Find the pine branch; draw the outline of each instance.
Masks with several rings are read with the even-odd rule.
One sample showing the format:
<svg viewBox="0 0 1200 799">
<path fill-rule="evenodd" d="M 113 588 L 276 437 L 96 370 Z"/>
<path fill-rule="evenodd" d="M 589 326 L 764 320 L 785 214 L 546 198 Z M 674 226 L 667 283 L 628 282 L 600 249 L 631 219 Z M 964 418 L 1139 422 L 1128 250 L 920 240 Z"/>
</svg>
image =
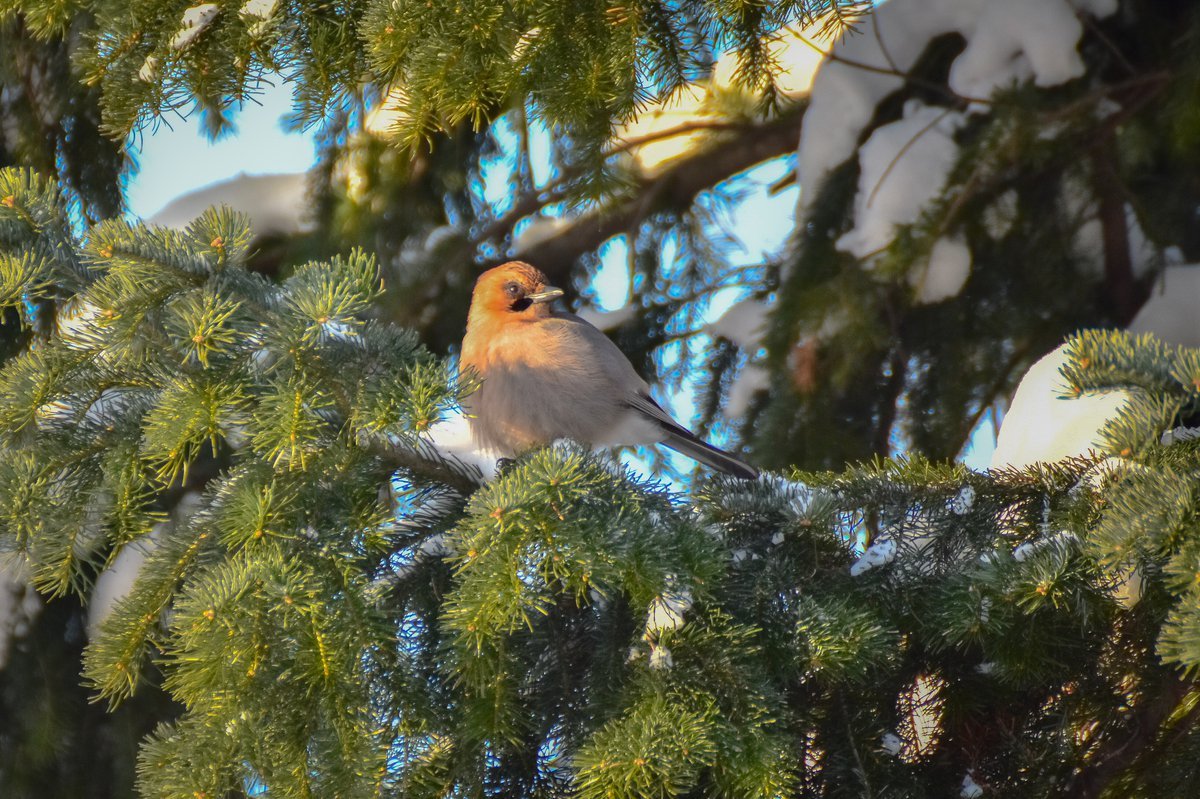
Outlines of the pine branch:
<svg viewBox="0 0 1200 799">
<path fill-rule="evenodd" d="M 367 444 L 367 449 L 395 470 L 402 471 L 421 480 L 440 483 L 456 490 L 464 497 L 472 494 L 485 482 L 481 470 L 473 464 L 469 464 L 454 456 L 444 454 L 426 439 L 418 438 L 415 443 L 400 439 L 390 440 L 375 438 Z"/>
<path fill-rule="evenodd" d="M 805 109 L 801 106 L 772 121 L 747 129 L 712 149 L 705 149 L 677 161 L 657 177 L 635 180 L 629 200 L 587 214 L 575 221 L 564 231 L 521 252 L 521 257 L 535 264 L 552 279 L 565 283 L 577 259 L 584 254 L 597 248 L 608 238 L 638 226 L 649 217 L 663 210 L 683 211 L 692 205 L 699 194 L 720 182 L 765 161 L 794 152 Z"/>
<path fill-rule="evenodd" d="M 490 222 L 471 237 L 473 246 L 478 247 L 509 235 L 518 222 L 544 208 L 569 198 L 574 184 L 594 167 L 589 164 L 564 169 L 563 174 L 542 188 L 533 190 L 519 197 L 504 215 Z M 648 144 L 699 131 L 728 132 L 738 134 L 737 138 L 699 146 L 698 152 L 708 152 L 711 147 L 737 146 L 741 136 L 751 135 L 760 125 L 715 119 L 711 120 L 697 120 L 652 133 L 628 139 L 620 139 L 605 149 L 602 158 L 606 160 Z"/>
</svg>

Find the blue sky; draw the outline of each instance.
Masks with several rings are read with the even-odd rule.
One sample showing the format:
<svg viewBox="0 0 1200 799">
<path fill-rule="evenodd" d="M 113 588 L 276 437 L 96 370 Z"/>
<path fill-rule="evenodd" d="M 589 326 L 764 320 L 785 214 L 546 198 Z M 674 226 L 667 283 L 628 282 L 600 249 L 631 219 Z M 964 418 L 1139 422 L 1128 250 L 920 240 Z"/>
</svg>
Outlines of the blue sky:
<svg viewBox="0 0 1200 799">
<path fill-rule="evenodd" d="M 150 218 L 172 199 L 212 183 L 229 179 L 241 173 L 260 174 L 299 172 L 307 170 L 314 160 L 315 150 L 312 134 L 285 131 L 282 120 L 291 109 L 291 91 L 281 86 L 267 88 L 258 99 L 262 105 L 248 103 L 234 118 L 238 131 L 215 142 L 209 142 L 200 129 L 198 119 L 165 118 L 154 131 L 146 131 L 134 141 L 140 170 L 128 184 L 127 199 L 130 213 L 137 218 Z"/>
</svg>

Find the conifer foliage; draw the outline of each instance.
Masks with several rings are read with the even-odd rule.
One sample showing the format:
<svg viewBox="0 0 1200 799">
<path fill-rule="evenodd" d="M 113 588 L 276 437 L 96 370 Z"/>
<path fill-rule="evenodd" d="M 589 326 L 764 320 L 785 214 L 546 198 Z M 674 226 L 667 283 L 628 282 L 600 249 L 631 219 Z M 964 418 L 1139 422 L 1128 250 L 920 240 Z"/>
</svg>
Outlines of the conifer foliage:
<svg viewBox="0 0 1200 799">
<path fill-rule="evenodd" d="M 1196 585 L 1196 439 L 1171 427 L 1200 406 L 1200 353 L 1125 334 L 1091 333 L 1074 338 L 1067 378 L 1077 391 L 1127 388 L 1131 401 L 1103 432 L 1111 457 L 984 474 L 922 460 L 880 461 L 840 473 L 702 483 L 686 498 L 629 474 L 610 460 L 564 444 L 524 456 L 487 484 L 421 439 L 464 390 L 410 335 L 363 318 L 380 285 L 376 264 L 360 253 L 304 266 L 278 285 L 244 269 L 248 228 L 235 214 L 213 209 L 181 234 L 114 221 L 75 237 L 53 186 L 30 172 L 0 172 L 0 274 L 6 303 L 33 319 L 61 305 L 49 330 L 0 371 L 0 534 L 47 595 L 89 594 L 98 570 L 135 542 L 152 548 L 132 591 L 116 605 L 87 649 L 83 676 L 98 698 L 117 705 L 141 690 L 152 667 L 182 709 L 142 744 L 138 785 L 144 797 L 291 796 L 652 796 L 1075 795 L 1181 795 L 1197 777 L 1196 671 L 1200 666 L 1200 605 Z"/>
<path fill-rule="evenodd" d="M 781 25 L 867 6 L 856 2 L 689 2 L 182 0 L 0 1 L 0 168 L 0 189 L 0 306 L 12 355 L 0 365 L 0 556 L 45 597 L 42 628 L 18 643 L 1 676 L 0 758 L 0 796 L 123 796 L 132 782 L 146 799 L 240 797 L 651 797 L 1192 796 L 1200 779 L 1200 434 L 1200 352 L 1120 332 L 1087 331 L 1072 337 L 1065 397 L 1121 389 L 1125 405 L 1101 430 L 1100 456 L 980 473 L 920 456 L 950 454 L 1037 347 L 1076 325 L 1129 320 L 1163 264 L 1196 259 L 1197 15 L 1189 3 L 1076 0 L 1055 12 L 1076 32 L 1067 37 L 1079 71 L 1045 86 L 1017 75 L 987 97 L 949 91 L 958 58 L 995 40 L 928 15 L 942 3 L 891 2 L 919 30 L 900 69 L 892 41 L 869 35 L 891 64 L 866 73 L 896 88 L 873 98 L 824 180 L 804 186 L 807 208 L 787 264 L 731 268 L 704 224 L 717 205 L 698 196 L 760 160 L 791 151 L 817 100 L 773 107 L 774 49 Z M 708 479 L 681 495 L 567 442 L 508 462 L 493 479 L 438 449 L 428 433 L 472 388 L 439 353 L 459 337 L 470 279 L 482 262 L 517 252 L 516 226 L 577 212 L 571 234 L 533 248 L 563 275 L 586 279 L 601 241 L 627 234 L 630 282 L 643 288 L 620 342 L 638 361 L 682 373 L 706 297 L 731 284 L 777 303 L 766 332 L 713 346 L 702 421 L 715 420 L 734 371 L 751 359 L 770 387 L 736 424 L 760 463 L 826 465 L 890 450 L 893 432 L 907 437 L 912 454 L 823 472 L 778 471 L 753 482 Z M 322 258 L 261 274 L 246 218 L 218 207 L 179 232 L 117 220 L 122 149 L 112 143 L 163 114 L 197 107 L 214 133 L 270 73 L 296 85 L 300 121 L 323 126 Z M 863 145 L 887 127 L 902 152 L 940 140 L 951 153 L 945 185 L 866 262 L 836 244 L 853 227 Z M 636 145 L 613 136 L 639 109 L 694 81 L 708 81 L 703 145 L 655 175 L 620 166 Z M 974 257 L 957 295 L 920 299 L 911 278 L 949 233 Z M 501 153 L 513 160 L 511 205 L 481 200 L 483 163 Z M 96 706 L 126 720 L 103 727 L 53 703 L 81 678 Z M 533 181 L 529 124 L 551 131 L 555 180 Z M 389 102 L 400 110 L 389 136 L 363 142 L 362 111 Z M 108 605 L 114 565 L 145 552 L 135 584 Z M 995 34 L 1020 25 L 1014 4 L 988 4 Z M 733 52 L 736 90 L 715 80 L 712 59 Z M 338 170 L 354 170 L 368 187 L 337 197 Z M 827 316 L 844 316 L 825 342 L 806 338 Z M 1103 233 L 1102 256 L 1076 247 L 1089 229 Z M 674 367 L 653 357 L 684 339 Z M 387 307 L 426 337 L 389 323 Z"/>
</svg>

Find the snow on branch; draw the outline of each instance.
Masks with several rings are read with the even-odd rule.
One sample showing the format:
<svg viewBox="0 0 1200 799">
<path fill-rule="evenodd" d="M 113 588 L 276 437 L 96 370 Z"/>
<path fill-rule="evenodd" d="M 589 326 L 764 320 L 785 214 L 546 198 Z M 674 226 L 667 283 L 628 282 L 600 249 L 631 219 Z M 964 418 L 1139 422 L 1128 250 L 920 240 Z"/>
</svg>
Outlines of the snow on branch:
<svg viewBox="0 0 1200 799">
<path fill-rule="evenodd" d="M 214 3 L 206 3 L 185 9 L 180 27 L 171 40 L 170 44 L 171 50 L 182 50 L 194 42 L 211 24 L 220 11 L 220 6 Z"/>
<path fill-rule="evenodd" d="M 879 5 L 859 23 L 857 34 L 845 37 L 834 46 L 814 77 L 798 158 L 797 177 L 804 189 L 799 210 L 805 216 L 830 171 L 851 157 L 880 100 L 903 86 L 908 74 L 933 38 L 949 33 L 959 33 L 967 45 L 951 66 L 948 87 L 962 99 L 982 101 L 997 89 L 1028 80 L 1047 88 L 1081 76 L 1085 69 L 1076 47 L 1084 30 L 1076 12 L 1105 17 L 1117 11 L 1117 0 L 1072 0 L 1068 3 L 1039 0 L 1007 0 L 1001 3 L 984 0 L 890 0 Z M 972 110 L 986 107 L 977 101 Z"/>
</svg>

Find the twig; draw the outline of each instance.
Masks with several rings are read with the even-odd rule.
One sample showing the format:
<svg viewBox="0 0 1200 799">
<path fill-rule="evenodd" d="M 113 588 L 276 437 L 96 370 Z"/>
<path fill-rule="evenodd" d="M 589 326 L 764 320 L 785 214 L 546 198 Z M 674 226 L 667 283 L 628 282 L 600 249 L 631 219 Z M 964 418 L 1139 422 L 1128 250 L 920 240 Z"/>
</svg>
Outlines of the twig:
<svg viewBox="0 0 1200 799">
<path fill-rule="evenodd" d="M 1102 31 L 1095 18 L 1090 14 L 1077 10 L 1076 15 L 1089 30 L 1117 59 L 1129 74 L 1136 74 L 1137 70 L 1121 51 L 1114 41 Z"/>
<path fill-rule="evenodd" d="M 472 238 L 472 244 L 476 246 L 505 234 L 509 231 L 522 219 L 535 213 L 540 209 L 564 198 L 571 183 L 582 173 L 582 169 L 575 169 L 562 175 L 542 188 L 532 191 L 517 201 L 509 211 L 489 224 Z M 640 146 L 701 130 L 727 130 L 743 131 L 755 127 L 748 123 L 723 120 L 698 120 L 635 138 L 622 140 L 616 145 L 605 150 L 602 157 L 606 160 Z"/>
<path fill-rule="evenodd" d="M 868 197 L 867 202 L 868 207 L 872 204 L 879 190 L 899 161 L 920 138 L 939 123 L 950 113 L 951 109 L 946 109 L 914 134 L 901 148 L 890 161 Z"/>
<path fill-rule="evenodd" d="M 900 72 L 899 66 L 891 55 L 883 39 L 881 27 L 879 24 L 879 16 L 873 17 L 871 28 L 882 55 L 893 71 Z"/>
<path fill-rule="evenodd" d="M 992 100 L 983 98 L 979 98 L 958 94 L 945 85 L 917 77 L 911 73 L 887 67 L 880 67 L 847 58 L 838 54 L 831 49 L 826 51 L 813 42 L 802 36 L 797 36 L 801 42 L 823 55 L 829 60 L 843 64 L 850 67 L 870 72 L 899 78 L 916 86 L 940 93 L 949 99 L 965 104 L 993 105 Z"/>
<path fill-rule="evenodd" d="M 993 381 L 981 396 L 982 397 L 979 408 L 971 416 L 964 428 L 966 432 L 965 437 L 958 442 L 957 450 L 961 452 L 984 414 L 991 408 L 996 396 L 1008 381 L 1013 371 L 1028 352 L 1032 345 L 1032 341 L 1028 341 L 1023 345 L 1017 348 Z"/>
<path fill-rule="evenodd" d="M 659 207 L 686 208 L 701 193 L 719 182 L 762 162 L 794 152 L 799 135 L 804 105 L 767 124 L 745 127 L 740 137 L 726 147 L 700 152 L 681 158 L 656 177 L 637 181 L 637 196 L 624 202 L 603 207 L 576 220 L 565 230 L 527 249 L 522 255 L 553 279 L 566 279 L 574 262 L 580 254 L 594 249 L 613 236 L 635 227 Z M 643 199 L 652 192 L 657 201 L 649 205 Z"/>
<path fill-rule="evenodd" d="M 870 799 L 874 796 L 866 769 L 856 746 L 854 731 L 850 722 L 850 716 L 844 693 L 839 692 L 839 698 L 850 751 L 853 756 L 862 783 L 864 799 Z"/>
</svg>

